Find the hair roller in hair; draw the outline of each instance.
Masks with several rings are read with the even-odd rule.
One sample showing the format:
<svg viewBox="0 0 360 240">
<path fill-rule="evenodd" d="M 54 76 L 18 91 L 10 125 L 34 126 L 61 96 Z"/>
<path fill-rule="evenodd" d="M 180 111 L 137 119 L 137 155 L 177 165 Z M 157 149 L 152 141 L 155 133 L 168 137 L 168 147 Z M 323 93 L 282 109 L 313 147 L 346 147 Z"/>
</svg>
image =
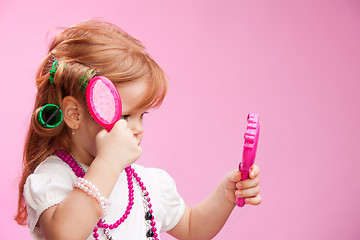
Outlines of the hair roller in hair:
<svg viewBox="0 0 360 240">
<path fill-rule="evenodd" d="M 89 81 L 86 90 L 86 100 L 89 111 L 94 120 L 100 125 L 104 127 L 108 131 L 110 131 L 116 122 L 121 118 L 122 110 L 121 98 L 114 84 L 107 78 L 103 76 L 96 76 Z"/>
<path fill-rule="evenodd" d="M 251 170 L 253 163 L 254 165 L 257 148 L 260 130 L 259 117 L 259 115 L 254 113 L 250 113 L 248 116 L 247 120 L 248 122 L 246 131 L 244 135 L 244 140 L 242 160 L 240 164 L 239 165 L 239 170 L 241 173 L 241 181 L 245 180 L 249 178 L 249 174 Z M 237 198 L 236 201 L 237 206 L 242 207 L 246 204 L 245 203 L 244 198 Z"/>
<path fill-rule="evenodd" d="M 59 63 L 57 59 L 56 58 L 52 65 L 51 69 L 48 71 L 50 72 L 49 79 L 50 83 L 54 84 L 54 77 L 56 72 L 59 65 Z"/>
<path fill-rule="evenodd" d="M 37 119 L 41 126 L 45 128 L 54 128 L 56 127 L 62 122 L 63 118 L 63 114 L 61 110 L 57 105 L 53 104 L 46 104 L 39 110 L 38 114 Z"/>
</svg>

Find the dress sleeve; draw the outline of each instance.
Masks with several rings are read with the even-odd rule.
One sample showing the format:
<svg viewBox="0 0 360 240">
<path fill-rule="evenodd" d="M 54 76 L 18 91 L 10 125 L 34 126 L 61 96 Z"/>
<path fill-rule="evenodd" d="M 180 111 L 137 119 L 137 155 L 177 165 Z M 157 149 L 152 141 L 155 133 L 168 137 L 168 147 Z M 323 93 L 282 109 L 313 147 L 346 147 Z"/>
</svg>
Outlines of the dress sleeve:
<svg viewBox="0 0 360 240">
<path fill-rule="evenodd" d="M 174 179 L 165 171 L 158 168 L 156 175 L 159 183 L 160 193 L 160 202 L 161 206 L 165 209 L 166 214 L 164 218 L 162 223 L 161 232 L 166 232 L 170 230 L 176 226 L 181 219 L 184 213 L 185 209 L 185 202 L 178 193 Z"/>
<path fill-rule="evenodd" d="M 24 194 L 28 216 L 27 223 L 30 229 L 32 234 L 41 214 L 50 207 L 60 203 L 72 190 L 72 185 L 76 178 L 76 175 L 72 176 L 71 169 L 64 163 L 55 157 L 50 157 L 37 167 L 34 173 L 28 177 L 24 186 Z"/>
</svg>

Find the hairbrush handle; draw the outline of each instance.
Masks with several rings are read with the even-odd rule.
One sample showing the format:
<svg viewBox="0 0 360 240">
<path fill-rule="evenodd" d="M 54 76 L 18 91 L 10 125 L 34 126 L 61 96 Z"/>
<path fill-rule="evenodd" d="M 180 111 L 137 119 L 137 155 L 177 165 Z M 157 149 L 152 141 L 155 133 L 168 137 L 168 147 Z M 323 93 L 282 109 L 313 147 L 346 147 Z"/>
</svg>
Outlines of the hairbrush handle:
<svg viewBox="0 0 360 240">
<path fill-rule="evenodd" d="M 236 200 L 236 205 L 240 207 L 243 207 L 245 205 L 245 201 L 244 198 L 237 197 Z M 249 174 L 251 171 L 251 170 L 249 171 L 241 171 L 241 181 L 245 180 L 249 178 Z M 240 170 L 240 167 L 239 168 Z"/>
<path fill-rule="evenodd" d="M 253 165 L 255 161 L 256 153 L 258 142 L 260 130 L 259 117 L 259 115 L 254 113 L 250 113 L 248 116 L 247 120 L 248 122 L 247 129 L 244 135 L 244 142 L 242 160 L 240 164 L 239 165 L 239 170 L 241 173 L 241 181 L 248 179 Z M 237 206 L 242 207 L 246 204 L 245 203 L 244 198 L 236 198 L 236 202 Z"/>
</svg>

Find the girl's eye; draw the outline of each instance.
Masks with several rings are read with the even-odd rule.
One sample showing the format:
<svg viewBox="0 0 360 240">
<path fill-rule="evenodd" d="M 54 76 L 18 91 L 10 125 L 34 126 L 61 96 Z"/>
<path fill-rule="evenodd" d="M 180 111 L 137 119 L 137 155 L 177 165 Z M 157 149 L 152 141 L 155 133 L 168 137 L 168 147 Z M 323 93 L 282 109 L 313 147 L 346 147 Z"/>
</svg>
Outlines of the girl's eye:
<svg viewBox="0 0 360 240">
<path fill-rule="evenodd" d="M 148 114 L 150 112 L 145 112 L 141 114 L 141 120 L 143 118 L 145 114 Z"/>
<path fill-rule="evenodd" d="M 130 115 L 123 115 L 122 114 L 121 119 L 127 120 L 129 116 Z"/>
</svg>

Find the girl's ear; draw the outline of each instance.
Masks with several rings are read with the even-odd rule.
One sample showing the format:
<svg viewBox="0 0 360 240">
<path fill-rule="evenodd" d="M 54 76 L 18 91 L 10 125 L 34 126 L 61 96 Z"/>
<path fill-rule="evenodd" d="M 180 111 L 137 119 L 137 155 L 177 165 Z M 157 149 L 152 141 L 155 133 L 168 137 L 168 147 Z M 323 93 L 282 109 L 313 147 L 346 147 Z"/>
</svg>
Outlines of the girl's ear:
<svg viewBox="0 0 360 240">
<path fill-rule="evenodd" d="M 65 122 L 69 128 L 75 130 L 79 128 L 81 122 L 82 116 L 81 112 L 82 114 L 81 104 L 79 104 L 78 100 L 71 96 L 66 96 L 63 100 L 63 107 L 62 109 L 63 113 L 63 117 Z"/>
</svg>

